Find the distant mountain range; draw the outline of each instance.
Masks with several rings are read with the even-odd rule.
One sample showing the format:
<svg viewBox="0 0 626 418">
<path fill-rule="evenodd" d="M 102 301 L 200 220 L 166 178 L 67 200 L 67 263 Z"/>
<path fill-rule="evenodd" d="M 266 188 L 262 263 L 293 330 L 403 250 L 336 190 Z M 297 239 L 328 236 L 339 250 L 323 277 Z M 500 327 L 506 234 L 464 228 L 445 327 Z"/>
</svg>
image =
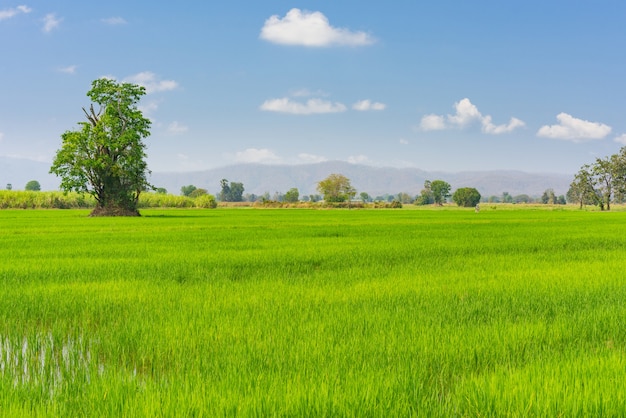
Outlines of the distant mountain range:
<svg viewBox="0 0 626 418">
<path fill-rule="evenodd" d="M 189 172 L 157 172 L 152 174 L 150 180 L 156 187 L 163 187 L 173 194 L 179 194 L 182 186 L 191 184 L 197 187 L 206 189 L 211 193 L 217 193 L 220 189 L 220 179 L 244 183 L 245 193 L 261 194 L 268 192 L 272 195 L 276 192 L 285 192 L 291 188 L 298 188 L 301 195 L 316 193 L 316 183 L 333 173 L 339 173 L 348 177 L 358 192 L 364 191 L 374 196 L 404 192 L 416 196 L 423 187 L 424 181 L 440 179 L 449 182 L 454 190 L 460 187 L 476 187 L 483 196 L 500 195 L 505 191 L 513 195 L 526 194 L 539 197 L 548 187 L 554 189 L 557 195 L 566 193 L 574 175 L 547 173 L 531 173 L 504 170 L 492 171 L 470 171 L 454 173 L 438 172 L 429 172 L 414 168 L 382 168 L 337 161 L 312 164 L 293 165 L 238 164 L 203 171 Z M 48 173 L 50 164 L 23 159 L 0 157 L 0 189 L 4 189 L 7 183 L 11 183 L 14 190 L 23 190 L 29 180 L 39 180 L 43 190 L 58 190 L 60 180 Z"/>
<path fill-rule="evenodd" d="M 220 190 L 220 179 L 244 183 L 245 193 L 261 194 L 268 192 L 272 195 L 277 191 L 283 193 L 294 187 L 298 188 L 301 195 L 316 193 L 316 183 L 333 173 L 339 173 L 348 177 L 358 192 L 364 191 L 373 196 L 403 192 L 413 195 L 419 194 L 423 187 L 425 180 L 441 179 L 451 184 L 453 190 L 460 187 L 476 187 L 483 196 L 500 195 L 505 191 L 512 195 L 527 194 L 531 196 L 539 196 L 548 188 L 554 189 L 557 195 L 566 193 L 574 175 L 547 173 L 542 174 L 503 170 L 493 171 L 471 171 L 454 173 L 438 172 L 429 172 L 414 168 L 382 168 L 337 161 L 303 165 L 283 165 L 241 164 L 194 172 L 164 173 L 153 173 L 151 179 L 155 186 L 166 188 L 170 193 L 178 194 L 182 186 L 191 184 L 205 189 L 214 194 Z"/>
</svg>

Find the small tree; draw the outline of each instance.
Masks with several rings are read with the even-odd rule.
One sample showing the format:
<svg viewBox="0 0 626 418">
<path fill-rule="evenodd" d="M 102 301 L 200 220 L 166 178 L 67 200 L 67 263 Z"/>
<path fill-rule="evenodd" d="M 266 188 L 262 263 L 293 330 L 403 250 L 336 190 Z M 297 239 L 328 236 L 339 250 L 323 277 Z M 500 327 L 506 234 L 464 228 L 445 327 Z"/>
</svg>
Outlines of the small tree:
<svg viewBox="0 0 626 418">
<path fill-rule="evenodd" d="M 372 199 L 370 195 L 366 192 L 361 192 L 360 195 L 361 201 L 364 203 L 371 202 Z"/>
<path fill-rule="evenodd" d="M 35 180 L 31 180 L 26 184 L 25 189 L 27 191 L 40 191 L 41 189 L 40 183 L 39 182 Z"/>
<path fill-rule="evenodd" d="M 89 109 L 82 108 L 88 122 L 80 122 L 81 129 L 74 131 L 66 131 L 62 136 L 62 146 L 55 156 L 50 172 L 61 177 L 61 188 L 66 191 L 74 191 L 91 194 L 96 199 L 96 208 L 91 212 L 91 216 L 138 216 L 137 206 L 140 193 L 150 187 L 147 178 L 148 172 L 143 139 L 149 136 L 150 120 L 144 117 L 137 105 L 140 99 L 145 93 L 144 87 L 128 83 L 117 84 L 114 80 L 102 78 L 94 81 L 87 95 L 93 101 Z M 100 107 L 96 113 L 93 103 Z"/>
<path fill-rule="evenodd" d="M 466 207 L 474 207 L 480 202 L 481 196 L 477 189 L 473 188 L 465 187 L 467 188 L 460 188 L 455 191 L 452 197 L 453 201 L 459 206 Z"/>
<path fill-rule="evenodd" d="M 181 194 L 184 196 L 190 196 L 193 191 L 196 190 L 196 186 L 192 185 L 188 185 L 186 186 L 182 186 L 181 189 Z"/>
<path fill-rule="evenodd" d="M 243 201 L 243 196 L 244 188 L 243 183 L 239 183 L 235 182 L 230 183 L 227 179 L 221 179 L 220 184 L 221 190 L 219 194 L 219 199 L 224 202 L 239 202 Z"/>
<path fill-rule="evenodd" d="M 12 190 L 12 185 L 11 183 L 7 183 L 6 188 L 6 190 L 10 190 L 8 191 Z"/>
<path fill-rule="evenodd" d="M 166 189 L 162 187 L 159 187 L 154 189 L 155 191 L 155 193 L 160 194 L 167 194 L 167 192 L 168 194 L 167 189 Z"/>
<path fill-rule="evenodd" d="M 230 197 L 230 201 L 235 202 L 239 202 L 243 201 L 243 196 L 244 188 L 243 183 L 237 182 L 231 182 L 230 187 L 231 192 Z"/>
<path fill-rule="evenodd" d="M 427 205 L 435 203 L 434 197 L 431 186 L 431 180 L 425 180 L 424 184 L 424 188 L 421 190 L 420 195 L 416 196 L 415 203 L 417 205 Z"/>
<path fill-rule="evenodd" d="M 319 182 L 316 189 L 324 196 L 324 200 L 328 202 L 344 202 L 351 199 L 356 195 L 356 191 L 352 186 L 348 178 L 341 174 L 331 174 L 325 179 Z"/>
<path fill-rule="evenodd" d="M 284 196 L 284 201 L 290 203 L 295 203 L 299 201 L 299 192 L 297 188 L 292 188 L 286 192 Z"/>
</svg>

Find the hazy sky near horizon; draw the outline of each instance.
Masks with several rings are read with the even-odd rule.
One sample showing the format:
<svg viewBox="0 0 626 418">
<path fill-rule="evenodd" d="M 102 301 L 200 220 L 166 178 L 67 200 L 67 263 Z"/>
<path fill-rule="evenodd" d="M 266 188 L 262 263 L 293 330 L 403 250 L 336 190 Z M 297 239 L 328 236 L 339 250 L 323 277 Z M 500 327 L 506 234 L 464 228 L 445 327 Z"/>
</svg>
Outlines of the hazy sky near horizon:
<svg viewBox="0 0 626 418">
<path fill-rule="evenodd" d="M 149 168 L 155 172 L 200 170 L 244 162 L 293 164 L 340 160 L 377 166 L 416 167 L 426 170 L 449 171 L 512 169 L 533 172 L 575 173 L 583 164 L 614 153 L 626 144 L 626 4 L 623 0 L 427 1 L 412 0 L 386 1 L 286 1 L 158 2 L 113 0 L 102 2 L 0 0 L 0 155 L 51 162 L 64 131 L 75 129 L 89 103 L 86 93 L 94 79 L 104 76 L 145 85 L 148 93 L 140 106 L 153 122 L 152 135 L 147 139 Z"/>
</svg>

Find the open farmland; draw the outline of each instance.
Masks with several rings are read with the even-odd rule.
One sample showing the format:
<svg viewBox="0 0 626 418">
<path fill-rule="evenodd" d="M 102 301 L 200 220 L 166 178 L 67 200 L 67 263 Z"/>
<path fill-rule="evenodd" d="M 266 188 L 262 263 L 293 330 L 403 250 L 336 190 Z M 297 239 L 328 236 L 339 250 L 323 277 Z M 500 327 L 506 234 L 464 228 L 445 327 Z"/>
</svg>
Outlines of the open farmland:
<svg viewBox="0 0 626 418">
<path fill-rule="evenodd" d="M 622 390 L 626 366 L 626 212 L 603 213 L 568 210 L 407 210 L 282 210 L 222 209 L 214 210 L 144 210 L 142 218 L 86 218 L 88 211 L 0 211 L 0 416 L 201 416 L 295 416 L 618 416 L 626 414 L 626 391 Z"/>
</svg>

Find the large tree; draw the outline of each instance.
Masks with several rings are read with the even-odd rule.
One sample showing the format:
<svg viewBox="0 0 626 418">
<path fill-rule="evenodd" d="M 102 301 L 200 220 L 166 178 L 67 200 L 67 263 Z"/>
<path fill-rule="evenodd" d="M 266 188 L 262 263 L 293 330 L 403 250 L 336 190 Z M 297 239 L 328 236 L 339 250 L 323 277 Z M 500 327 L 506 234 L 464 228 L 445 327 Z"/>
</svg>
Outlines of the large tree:
<svg viewBox="0 0 626 418">
<path fill-rule="evenodd" d="M 442 180 L 435 180 L 430 183 L 431 190 L 433 194 L 434 199 L 434 203 L 441 206 L 445 202 L 447 197 L 450 196 L 450 192 L 451 188 L 450 184 Z"/>
<path fill-rule="evenodd" d="M 318 183 L 317 190 L 324 196 L 324 200 L 328 202 L 343 202 L 348 201 L 356 195 L 356 191 L 352 186 L 348 178 L 341 174 L 332 174 Z"/>
<path fill-rule="evenodd" d="M 62 136 L 62 148 L 58 150 L 50 171 L 61 178 L 61 188 L 66 191 L 76 191 L 93 195 L 97 203 L 91 216 L 138 216 L 137 205 L 140 193 L 150 187 L 147 178 L 150 172 L 147 168 L 144 139 L 149 136 L 150 120 L 145 118 L 137 106 L 140 99 L 145 93 L 145 87 L 127 83 L 118 83 L 114 80 L 102 78 L 92 82 L 92 87 L 86 95 L 93 101 L 89 109 L 83 108 L 87 121 L 79 122 L 80 130 L 65 132 Z"/>
</svg>

